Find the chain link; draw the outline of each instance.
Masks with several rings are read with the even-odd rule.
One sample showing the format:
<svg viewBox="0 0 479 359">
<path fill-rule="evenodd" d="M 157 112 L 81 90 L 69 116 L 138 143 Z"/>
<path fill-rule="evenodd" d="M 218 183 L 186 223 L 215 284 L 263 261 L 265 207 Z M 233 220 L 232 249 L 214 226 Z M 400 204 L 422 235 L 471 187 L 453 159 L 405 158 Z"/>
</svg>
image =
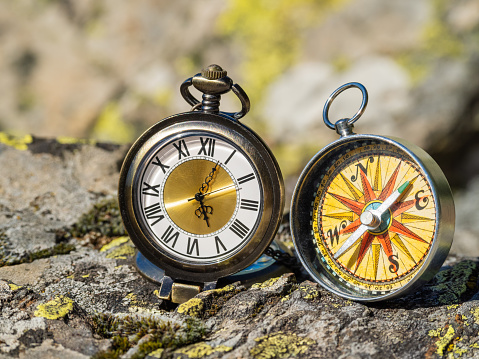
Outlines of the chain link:
<svg viewBox="0 0 479 359">
<path fill-rule="evenodd" d="M 296 257 L 292 256 L 289 254 L 280 250 L 275 250 L 271 247 L 267 247 L 264 253 L 265 254 L 279 262 L 288 267 L 295 272 L 299 271 L 301 268 L 301 262 L 300 264 Z"/>
</svg>

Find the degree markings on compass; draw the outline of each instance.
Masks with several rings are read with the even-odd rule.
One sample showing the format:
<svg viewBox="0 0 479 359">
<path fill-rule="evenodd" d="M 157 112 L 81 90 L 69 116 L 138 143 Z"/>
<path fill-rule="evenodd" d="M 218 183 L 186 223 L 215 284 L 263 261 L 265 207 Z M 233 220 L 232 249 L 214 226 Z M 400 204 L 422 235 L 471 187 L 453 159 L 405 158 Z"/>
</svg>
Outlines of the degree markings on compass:
<svg viewBox="0 0 479 359">
<path fill-rule="evenodd" d="M 379 191 L 379 188 L 382 188 L 381 174 L 380 155 L 378 155 L 376 160 L 377 162 L 375 177 L 374 184 L 374 190 Z"/>
</svg>

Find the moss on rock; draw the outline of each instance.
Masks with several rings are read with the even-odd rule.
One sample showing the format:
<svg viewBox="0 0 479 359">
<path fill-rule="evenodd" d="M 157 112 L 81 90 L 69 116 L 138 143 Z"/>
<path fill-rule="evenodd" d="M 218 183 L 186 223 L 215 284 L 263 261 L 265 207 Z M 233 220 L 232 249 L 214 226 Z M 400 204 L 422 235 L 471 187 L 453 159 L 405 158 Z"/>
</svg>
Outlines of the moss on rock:
<svg viewBox="0 0 479 359">
<path fill-rule="evenodd" d="M 91 232 L 99 233 L 104 236 L 112 237 L 125 236 L 126 232 L 122 222 L 117 199 L 107 199 L 95 204 L 93 208 L 88 212 L 82 215 L 77 223 L 75 223 L 69 231 L 70 234 L 75 237 L 81 237 Z"/>
<path fill-rule="evenodd" d="M 34 261 L 34 260 L 51 257 L 57 255 L 62 255 L 67 254 L 74 250 L 75 250 L 75 246 L 69 243 L 61 242 L 50 248 L 43 249 L 35 252 L 28 252 L 24 253 L 21 257 L 11 257 L 3 255 L 2 251 L 0 249 L 0 255 L 2 255 L 0 259 L 0 267 L 6 266 L 10 266 L 25 263 L 30 263 Z"/>
<path fill-rule="evenodd" d="M 104 338 L 112 339 L 112 347 L 108 350 L 100 352 L 93 356 L 94 359 L 113 358 L 117 358 L 128 351 L 131 348 L 138 345 L 137 351 L 133 354 L 132 358 L 136 359 L 143 358 L 148 355 L 162 353 L 162 350 L 172 351 L 182 347 L 202 340 L 206 332 L 204 324 L 197 320 L 190 318 L 180 324 L 150 316 L 146 317 L 130 316 L 117 316 L 109 314 L 103 314 L 94 316 L 90 319 L 90 324 L 94 332 Z"/>
</svg>

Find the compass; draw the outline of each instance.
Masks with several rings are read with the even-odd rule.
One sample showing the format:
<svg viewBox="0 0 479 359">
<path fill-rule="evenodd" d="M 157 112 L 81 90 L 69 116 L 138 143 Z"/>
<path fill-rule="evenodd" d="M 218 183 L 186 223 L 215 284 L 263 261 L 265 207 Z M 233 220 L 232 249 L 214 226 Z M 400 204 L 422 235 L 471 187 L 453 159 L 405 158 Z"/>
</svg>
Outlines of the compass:
<svg viewBox="0 0 479 359">
<path fill-rule="evenodd" d="M 444 174 L 434 160 L 422 149 L 402 139 L 373 135 L 355 134 L 353 130 L 354 124 L 364 112 L 368 100 L 366 88 L 358 83 L 348 83 L 337 89 L 326 102 L 323 113 L 324 122 L 330 129 L 335 129 L 341 137 L 324 148 L 313 157 L 302 172 L 295 188 L 291 208 L 291 225 L 294 244 L 302 263 L 315 280 L 327 289 L 346 298 L 361 301 L 376 301 L 395 298 L 410 293 L 435 275 L 446 258 L 452 243 L 455 215 L 452 194 Z M 342 92 L 350 88 L 358 88 L 364 97 L 360 108 L 352 118 L 339 120 L 334 125 L 328 118 L 329 109 L 334 99 Z"/>
<path fill-rule="evenodd" d="M 241 87 L 233 81 L 219 65 L 210 65 L 201 72 L 183 82 L 180 91 L 185 100 L 193 107 L 191 111 L 171 116 L 160 121 L 141 135 L 128 152 L 121 169 L 119 185 L 119 201 L 122 218 L 128 233 L 143 258 L 137 258 L 137 269 L 148 278 L 156 277 L 160 283 L 160 298 L 178 303 L 183 302 L 204 290 L 215 288 L 218 280 L 247 268 L 257 260 L 272 241 L 282 218 L 284 203 L 284 188 L 280 169 L 272 153 L 260 137 L 239 121 L 249 110 L 250 105 L 248 97 Z M 221 96 L 232 91 L 241 102 L 241 111 L 233 113 L 219 111 Z M 191 85 L 203 94 L 201 102 L 194 97 L 189 90 Z M 151 265 L 156 266 L 160 275 L 151 276 Z"/>
</svg>

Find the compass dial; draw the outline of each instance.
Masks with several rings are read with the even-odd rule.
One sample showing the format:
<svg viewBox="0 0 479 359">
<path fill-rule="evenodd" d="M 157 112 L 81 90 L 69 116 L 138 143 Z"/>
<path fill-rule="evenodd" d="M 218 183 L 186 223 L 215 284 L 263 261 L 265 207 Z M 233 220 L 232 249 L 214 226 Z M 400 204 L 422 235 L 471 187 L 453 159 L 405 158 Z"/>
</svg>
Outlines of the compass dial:
<svg viewBox="0 0 479 359">
<path fill-rule="evenodd" d="M 373 142 L 354 146 L 336 160 L 318 183 L 313 202 L 312 221 L 313 231 L 318 250 L 326 264 L 326 268 L 357 288 L 374 291 L 389 291 L 399 288 L 408 282 L 427 256 L 435 235 L 436 219 L 435 199 L 430 185 L 421 168 L 395 146 Z"/>
</svg>

